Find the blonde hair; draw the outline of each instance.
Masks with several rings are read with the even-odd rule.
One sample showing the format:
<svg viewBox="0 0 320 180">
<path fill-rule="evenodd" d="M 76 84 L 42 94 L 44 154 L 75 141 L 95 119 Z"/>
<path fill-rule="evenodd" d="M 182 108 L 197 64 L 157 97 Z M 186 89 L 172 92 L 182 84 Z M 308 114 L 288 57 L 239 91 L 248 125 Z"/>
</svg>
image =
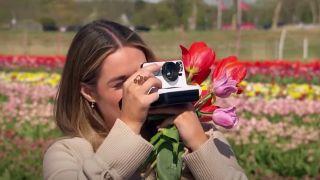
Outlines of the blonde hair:
<svg viewBox="0 0 320 180">
<path fill-rule="evenodd" d="M 103 20 L 99 20 L 88 24 L 81 28 L 74 38 L 67 54 L 66 61 L 63 71 L 56 98 L 54 112 L 55 119 L 57 125 L 64 135 L 74 137 L 80 137 L 84 138 L 90 142 L 95 150 L 99 147 L 103 140 L 108 134 L 109 129 L 106 127 L 103 119 L 97 108 L 91 108 L 89 102 L 80 94 L 80 87 L 81 83 L 95 89 L 98 77 L 99 77 L 102 63 L 107 56 L 114 52 L 119 48 L 126 46 L 135 47 L 143 51 L 148 62 L 154 60 L 154 55 L 139 36 L 138 34 L 126 27 L 114 22 Z"/>
</svg>

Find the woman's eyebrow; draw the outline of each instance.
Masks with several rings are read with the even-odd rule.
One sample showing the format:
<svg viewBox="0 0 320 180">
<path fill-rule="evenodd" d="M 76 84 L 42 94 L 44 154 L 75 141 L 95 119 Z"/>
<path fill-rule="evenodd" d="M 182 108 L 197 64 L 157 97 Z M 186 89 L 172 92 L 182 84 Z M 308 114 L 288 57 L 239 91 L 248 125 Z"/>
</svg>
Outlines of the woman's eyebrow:
<svg viewBox="0 0 320 180">
<path fill-rule="evenodd" d="M 117 76 L 113 78 L 111 78 L 109 82 L 108 83 L 108 84 L 114 82 L 124 80 L 126 80 L 128 76 L 124 75 L 120 75 L 122 76 Z"/>
</svg>

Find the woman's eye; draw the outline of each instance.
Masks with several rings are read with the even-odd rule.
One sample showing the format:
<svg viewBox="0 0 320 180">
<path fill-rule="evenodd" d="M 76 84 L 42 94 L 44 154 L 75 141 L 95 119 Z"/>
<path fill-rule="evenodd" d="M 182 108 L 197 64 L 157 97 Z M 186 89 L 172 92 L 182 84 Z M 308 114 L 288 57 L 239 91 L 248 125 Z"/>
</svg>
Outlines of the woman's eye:
<svg viewBox="0 0 320 180">
<path fill-rule="evenodd" d="M 114 88 L 118 88 L 116 89 L 121 88 L 122 88 L 124 82 L 119 82 L 115 84 L 114 87 Z"/>
</svg>

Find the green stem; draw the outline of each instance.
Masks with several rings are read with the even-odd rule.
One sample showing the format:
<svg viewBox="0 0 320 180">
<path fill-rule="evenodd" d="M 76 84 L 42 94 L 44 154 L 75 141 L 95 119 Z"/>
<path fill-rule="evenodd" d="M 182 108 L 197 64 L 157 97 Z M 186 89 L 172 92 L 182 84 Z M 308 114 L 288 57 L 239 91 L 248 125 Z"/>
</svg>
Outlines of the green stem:
<svg viewBox="0 0 320 180">
<path fill-rule="evenodd" d="M 156 165 L 157 161 L 156 158 L 154 162 L 153 160 L 153 163 L 151 165 L 146 171 L 144 175 L 144 178 L 147 178 L 150 174 Z"/>
<path fill-rule="evenodd" d="M 197 113 L 201 116 L 212 116 L 212 113 L 202 112 L 198 111 Z"/>
<path fill-rule="evenodd" d="M 195 105 L 196 110 L 197 112 L 200 108 L 201 110 L 201 108 L 207 101 L 213 97 L 213 93 L 208 93 L 207 95 L 198 101 Z"/>
<path fill-rule="evenodd" d="M 193 71 L 190 71 L 187 78 L 187 83 L 190 83 L 192 79 L 194 74 Z"/>
</svg>

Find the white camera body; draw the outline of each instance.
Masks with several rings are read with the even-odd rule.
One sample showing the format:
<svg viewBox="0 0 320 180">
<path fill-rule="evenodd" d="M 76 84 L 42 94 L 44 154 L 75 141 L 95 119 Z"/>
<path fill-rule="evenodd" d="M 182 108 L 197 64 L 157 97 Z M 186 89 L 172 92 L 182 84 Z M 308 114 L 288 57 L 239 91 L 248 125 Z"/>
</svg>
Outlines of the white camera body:
<svg viewBox="0 0 320 180">
<path fill-rule="evenodd" d="M 181 104 L 191 102 L 198 101 L 200 94 L 200 87 L 197 85 L 188 85 L 186 81 L 186 77 L 183 62 L 180 60 L 176 60 L 172 61 L 158 62 L 145 63 L 141 66 L 143 67 L 147 66 L 151 64 L 157 64 L 162 67 L 158 72 L 154 73 L 155 77 L 162 81 L 162 88 L 158 90 L 159 95 L 159 99 L 150 106 L 154 107 L 165 106 L 177 104 Z"/>
</svg>

